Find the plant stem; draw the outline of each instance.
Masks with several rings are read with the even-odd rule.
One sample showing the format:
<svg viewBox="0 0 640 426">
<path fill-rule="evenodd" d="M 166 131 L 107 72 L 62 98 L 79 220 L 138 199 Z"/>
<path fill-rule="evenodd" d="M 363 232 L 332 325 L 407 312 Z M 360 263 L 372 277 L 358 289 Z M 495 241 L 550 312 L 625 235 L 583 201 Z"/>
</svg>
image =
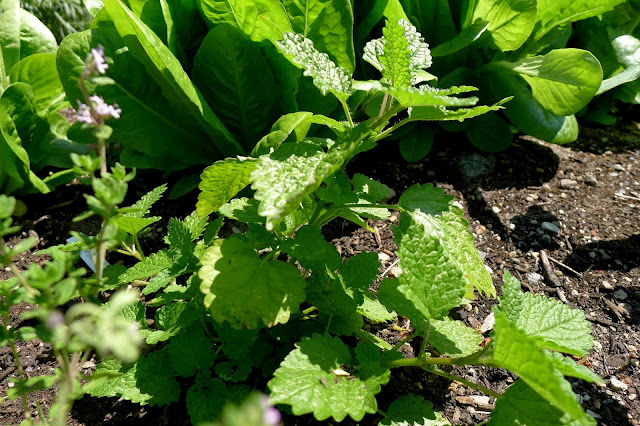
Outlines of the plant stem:
<svg viewBox="0 0 640 426">
<path fill-rule="evenodd" d="M 344 110 L 347 120 L 352 128 L 354 127 L 354 124 L 351 117 L 347 103 L 344 101 L 340 100 L 340 102 Z"/>
<path fill-rule="evenodd" d="M 302 311 L 303 316 L 304 315 L 307 315 L 317 310 L 317 307 L 313 306 L 310 307 Z"/>
<path fill-rule="evenodd" d="M 424 336 L 423 337 L 422 345 L 421 346 L 421 350 L 420 354 L 418 358 L 422 359 L 426 359 L 426 349 L 430 332 L 430 328 L 431 327 L 427 326 L 427 330 Z"/>
<path fill-rule="evenodd" d="M 426 371 L 431 372 L 435 374 L 449 379 L 455 381 L 462 383 L 470 387 L 480 391 L 488 395 L 497 399 L 502 398 L 502 395 L 493 391 L 490 389 L 478 384 L 472 382 L 468 380 L 458 376 L 452 375 L 436 368 L 431 369 L 426 369 Z"/>
<path fill-rule="evenodd" d="M 397 350 L 401 347 L 406 343 L 414 338 L 420 334 L 417 332 L 415 332 L 399 342 L 391 349 L 392 351 Z"/>
<path fill-rule="evenodd" d="M 38 292 L 34 289 L 30 285 L 27 281 L 24 276 L 21 272 L 15 265 L 12 260 L 8 265 L 11 271 L 14 276 L 18 281 L 27 291 L 31 296 L 37 296 Z M 8 249 L 3 239 L 0 237 L 0 250 L 3 254 L 8 252 Z"/>
<path fill-rule="evenodd" d="M 18 374 L 20 379 L 25 379 L 25 375 L 17 349 L 14 339 L 11 337 L 7 339 L 12 353 Z M 31 419 L 31 415 L 29 407 L 28 402 L 27 396 L 23 394 L 21 397 L 25 419 Z M 4 327 L 7 327 L 9 323 L 9 315 L 10 314 L 6 313 Z"/>
<path fill-rule="evenodd" d="M 136 233 L 133 237 L 136 248 L 138 252 L 141 257 L 139 260 L 141 260 L 145 258 L 145 256 L 141 247 L 138 236 Z"/>
<path fill-rule="evenodd" d="M 377 142 L 385 138 L 390 135 L 393 131 L 411 122 L 413 120 L 407 119 L 403 120 L 401 120 L 401 121 L 386 129 L 377 136 L 374 138 L 374 142 Z"/>
</svg>

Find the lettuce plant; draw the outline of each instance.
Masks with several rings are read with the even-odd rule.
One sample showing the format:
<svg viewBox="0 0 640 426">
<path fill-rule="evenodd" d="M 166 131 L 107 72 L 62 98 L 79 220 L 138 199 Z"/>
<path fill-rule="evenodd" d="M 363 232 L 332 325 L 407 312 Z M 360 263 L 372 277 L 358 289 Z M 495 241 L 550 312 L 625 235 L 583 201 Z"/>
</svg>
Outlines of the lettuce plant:
<svg viewBox="0 0 640 426">
<path fill-rule="evenodd" d="M 479 256 L 461 210 L 444 191 L 429 184 L 409 187 L 395 204 L 381 204 L 392 195 L 388 187 L 363 175 L 347 176 L 345 166 L 358 153 L 372 148 L 403 123 L 421 120 L 466 119 L 502 106 L 472 106 L 477 99 L 454 96 L 472 90 L 468 85 L 439 90 L 421 83 L 432 56 L 415 28 L 402 19 L 385 24 L 384 37 L 368 44 L 366 58 L 382 72 L 381 80 L 359 81 L 301 35 L 287 32 L 277 45 L 283 55 L 310 77 L 320 91 L 335 96 L 346 116 L 344 122 L 306 111 L 283 115 L 253 149 L 254 157 L 237 156 L 216 162 L 203 171 L 197 211 L 183 220 L 170 219 L 165 249 L 147 256 L 129 269 L 119 265 L 109 266 L 104 273 L 119 285 L 143 285 L 142 293 L 154 296 L 148 306 L 139 301 L 127 315 L 139 322 L 139 334 L 153 349 L 133 364 L 107 358 L 97 367 L 95 378 L 83 388 L 93 396 L 117 396 L 140 404 L 163 405 L 178 401 L 185 387 L 188 413 L 194 424 L 211 421 L 224 414 L 223 403 L 241 401 L 250 391 L 249 383 L 269 393 L 269 401 L 296 415 L 311 414 L 318 420 L 350 418 L 368 423 L 391 424 L 428 421 L 448 423 L 423 396 L 401 395 L 382 412 L 375 398 L 397 367 L 413 367 L 463 383 L 498 399 L 490 424 L 530 423 L 596 424 L 582 409 L 564 376 L 601 381 L 595 374 L 566 355 L 585 356 L 594 344 L 583 313 L 554 300 L 520 292 L 520 283 L 505 270 L 502 296 L 493 311 L 495 325 L 490 340 L 448 315 L 451 310 L 473 301 L 475 290 L 494 298 L 497 292 Z M 380 271 L 376 253 L 361 253 L 346 260 L 323 236 L 320 228 L 338 216 L 367 227 L 366 218 L 385 219 L 392 209 L 400 212 L 399 224 L 393 228 L 402 275 L 383 279 L 376 293 L 369 290 Z M 520 377 L 503 395 L 450 373 L 451 365 L 506 368 Z M 367 331 L 373 325 L 395 320 L 400 314 L 412 323 L 406 338 L 394 347 Z M 377 99 L 378 114 L 358 122 L 352 112 L 354 106 Z M 224 217 L 242 223 L 245 231 L 225 237 L 218 236 Z M 398 348 L 414 340 L 419 349 L 417 358 L 403 358 Z M 311 125 L 320 125 L 328 136 L 307 136 Z M 152 326 L 145 320 L 149 308 L 156 309 Z M 216 212 L 220 218 L 207 224 L 209 214 Z"/>
<path fill-rule="evenodd" d="M 65 139 L 68 122 L 56 111 L 68 105 L 56 68 L 56 57 L 57 43 L 51 32 L 34 16 L 20 7 L 18 0 L 1 0 L 0 5 L 0 98 L 0 191 L 7 194 L 18 193 L 49 192 L 59 176 L 53 175 L 41 180 L 35 173 L 47 166 L 70 167 L 69 152 L 83 152 L 82 148 Z"/>
<path fill-rule="evenodd" d="M 441 77 L 437 84 L 445 86 L 465 82 L 480 88 L 480 98 L 488 103 L 509 96 L 515 97 L 503 111 L 461 124 L 441 126 L 448 131 L 464 131 L 472 144 L 486 151 L 498 151 L 508 148 L 512 138 L 511 126 L 538 138 L 555 143 L 567 143 L 576 140 L 579 131 L 575 114 L 585 107 L 599 91 L 603 78 L 602 66 L 594 54 L 586 50 L 567 47 L 574 23 L 590 18 L 589 22 L 620 4 L 623 0 L 591 1 L 480 0 L 465 2 L 442 0 L 427 2 L 417 0 L 381 1 L 372 1 L 372 6 L 356 26 L 356 34 L 368 34 L 381 17 L 396 14 L 405 15 L 423 34 L 432 46 L 432 55 L 435 59 L 434 72 Z M 412 147 L 412 141 L 417 138 L 410 133 L 403 134 L 401 139 L 406 141 L 401 147 L 406 157 L 414 160 L 425 154 Z M 591 37 L 591 43 L 597 43 L 598 37 Z M 423 129 L 413 129 L 415 136 Z"/>
</svg>

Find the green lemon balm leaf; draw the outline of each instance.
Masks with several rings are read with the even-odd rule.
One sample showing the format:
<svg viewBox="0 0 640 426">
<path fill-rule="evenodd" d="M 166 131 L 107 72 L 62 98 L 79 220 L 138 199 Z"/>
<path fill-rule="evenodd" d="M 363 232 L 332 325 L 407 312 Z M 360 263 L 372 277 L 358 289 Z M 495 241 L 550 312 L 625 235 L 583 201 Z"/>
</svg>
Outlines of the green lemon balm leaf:
<svg viewBox="0 0 640 426">
<path fill-rule="evenodd" d="M 331 60 L 327 54 L 318 51 L 311 40 L 301 35 L 292 33 L 285 33 L 283 39 L 277 42 L 277 46 L 292 63 L 305 70 L 303 75 L 312 77 L 314 85 L 325 95 L 330 92 L 343 102 L 353 93 L 351 76 L 348 70 L 338 66 Z"/>
<path fill-rule="evenodd" d="M 505 271 L 505 283 L 503 296 L 500 300 L 500 309 L 513 324 L 537 342 L 540 347 L 583 357 L 593 346 L 593 338 L 591 334 L 591 325 L 586 319 L 583 311 L 571 308 L 558 300 L 548 298 L 535 294 L 520 292 L 520 282 Z"/>
<path fill-rule="evenodd" d="M 248 245 L 237 238 L 219 240 L 211 247 L 206 250 L 201 261 L 202 265 L 198 275 L 202 279 L 201 290 L 205 295 L 205 304 L 210 310 L 215 321 L 227 321 L 235 328 L 252 328 L 268 327 L 288 321 L 291 313 L 298 311 L 300 303 L 305 300 L 304 281 L 300 276 L 300 272 L 294 265 L 279 261 L 264 262 Z"/>
<path fill-rule="evenodd" d="M 441 413 L 434 410 L 433 405 L 430 401 L 425 400 L 422 396 L 410 394 L 406 394 L 393 401 L 387 410 L 384 418 L 377 426 L 450 426 L 450 423 L 445 419 Z"/>
<path fill-rule="evenodd" d="M 507 369 L 515 373 L 537 393 L 555 407 L 569 415 L 577 421 L 588 424 L 591 419 L 584 411 L 577 401 L 570 384 L 565 380 L 561 372 L 555 368 L 555 364 L 545 353 L 543 349 L 539 348 L 537 342 L 522 331 L 509 321 L 503 312 L 498 309 L 494 308 L 494 313 L 496 322 L 492 340 L 488 350 L 480 359 L 481 363 Z"/>
<path fill-rule="evenodd" d="M 522 425 L 537 426 L 546 426 L 550 425 L 561 426 L 581 426 L 597 425 L 596 420 L 588 416 L 580 420 L 576 420 L 566 413 L 552 406 L 521 379 L 508 388 L 503 397 L 496 401 L 496 406 L 491 415 L 489 426 L 497 426 L 518 424 Z"/>
<path fill-rule="evenodd" d="M 199 188 L 201 192 L 198 197 L 197 209 L 199 216 L 205 216 L 216 211 L 223 205 L 233 198 L 237 193 L 250 183 L 250 176 L 257 164 L 257 160 L 244 157 L 238 157 L 234 159 L 230 158 L 219 161 L 208 167 L 202 173 Z"/>
<path fill-rule="evenodd" d="M 313 336 L 296 344 L 296 348 L 288 354 L 274 374 L 274 378 L 268 384 L 271 391 L 270 397 L 271 403 L 291 405 L 293 414 L 298 415 L 312 413 L 316 419 L 321 421 L 331 417 L 336 421 L 342 421 L 347 415 L 359 422 L 366 413 L 375 413 L 377 409 L 375 395 L 379 392 L 382 385 L 389 381 L 390 371 L 381 367 L 379 361 L 374 356 L 379 357 L 379 350 L 372 344 L 368 351 L 361 343 L 356 350 L 357 363 L 363 367 L 359 370 L 354 367 L 355 362 L 348 348 L 339 338 L 326 335 L 313 334 Z"/>
<path fill-rule="evenodd" d="M 430 330 L 428 334 L 428 342 L 437 349 L 440 353 L 461 357 L 473 354 L 481 349 L 479 345 L 483 338 L 476 330 L 468 327 L 460 321 L 456 321 L 446 316 L 443 320 L 432 320 L 430 323 Z"/>
<path fill-rule="evenodd" d="M 447 254 L 447 258 L 461 270 L 468 286 L 472 286 L 489 296 L 495 297 L 496 292 L 490 275 L 487 271 L 474 245 L 473 234 L 468 231 L 468 223 L 463 217 L 463 211 L 453 205 L 453 197 L 444 194 L 444 190 L 428 185 L 416 185 L 410 188 L 401 195 L 399 204 L 402 208 L 412 211 L 411 215 L 424 225 L 431 238 L 437 238 L 442 245 Z"/>
<path fill-rule="evenodd" d="M 575 377 L 590 382 L 604 383 L 604 380 L 597 375 L 586 366 L 576 363 L 572 358 L 564 356 L 560 353 L 547 351 L 545 352 L 554 363 L 556 369 L 566 376 Z"/>
</svg>

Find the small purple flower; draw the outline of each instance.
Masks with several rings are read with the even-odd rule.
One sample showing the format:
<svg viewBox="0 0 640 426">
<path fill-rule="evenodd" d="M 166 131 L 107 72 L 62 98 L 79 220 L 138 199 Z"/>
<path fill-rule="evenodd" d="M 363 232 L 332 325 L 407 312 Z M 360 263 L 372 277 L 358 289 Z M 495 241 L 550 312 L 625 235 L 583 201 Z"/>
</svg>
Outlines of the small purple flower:
<svg viewBox="0 0 640 426">
<path fill-rule="evenodd" d="M 280 425 L 281 419 L 281 413 L 275 408 L 270 404 L 269 397 L 264 394 L 261 403 L 262 407 L 264 411 L 263 416 L 263 422 L 268 425 L 272 426 L 276 426 Z"/>
<path fill-rule="evenodd" d="M 91 124 L 97 124 L 102 122 L 106 119 L 110 118 L 119 119 L 122 111 L 117 104 L 111 105 L 107 104 L 101 96 L 94 95 L 89 98 L 92 108 L 78 101 L 78 121 Z"/>
<path fill-rule="evenodd" d="M 97 73 L 101 74 L 105 74 L 109 66 L 105 60 L 104 52 L 104 48 L 101 44 L 96 48 L 92 48 L 85 62 L 86 68 L 86 73 L 89 75 Z"/>
</svg>

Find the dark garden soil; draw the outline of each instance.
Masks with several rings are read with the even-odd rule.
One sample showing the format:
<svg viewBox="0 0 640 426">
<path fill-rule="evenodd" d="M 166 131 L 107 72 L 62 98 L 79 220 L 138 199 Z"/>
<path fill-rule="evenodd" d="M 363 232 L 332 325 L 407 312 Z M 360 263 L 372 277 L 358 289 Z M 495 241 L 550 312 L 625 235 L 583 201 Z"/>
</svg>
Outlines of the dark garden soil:
<svg viewBox="0 0 640 426">
<path fill-rule="evenodd" d="M 595 346 L 590 356 L 579 361 L 607 380 L 603 386 L 575 380 L 571 382 L 585 409 L 603 425 L 640 425 L 640 372 L 638 354 L 640 341 L 640 124 L 628 119 L 613 127 L 582 127 L 580 141 L 569 146 L 555 146 L 525 137 L 518 138 L 506 152 L 495 154 L 482 153 L 450 134 L 441 135 L 426 160 L 411 165 L 401 160 L 395 142 L 360 155 L 349 167 L 348 173 L 361 173 L 384 182 L 399 195 L 412 184 L 432 182 L 456 198 L 463 207 L 482 256 L 500 293 L 502 272 L 506 267 L 521 281 L 523 290 L 555 297 L 572 307 L 582 309 L 593 324 Z M 437 377 L 416 369 L 397 369 L 377 399 L 383 412 L 397 396 L 410 392 L 432 401 L 452 424 L 474 424 L 486 420 L 496 401 L 464 385 Z M 95 233 L 96 222 L 73 223 L 69 220 L 84 209 L 83 186 L 71 185 L 54 193 L 25 200 L 30 210 L 20 221 L 24 231 L 9 242 L 32 235 L 39 237 L 39 249 L 63 242 L 71 229 Z M 116 398 L 98 399 L 85 397 L 75 404 L 70 425 L 174 425 L 189 424 L 183 403 L 164 407 L 143 407 Z M 338 221 L 328 227 L 324 233 L 346 257 L 361 251 L 377 251 L 382 262 L 381 275 L 400 274 L 390 227 L 398 218 L 392 215 L 387 221 L 372 222 L 375 233 Z M 49 374 L 57 366 L 48 346 L 37 342 L 19 342 L 19 351 L 27 376 Z M 169 217 L 185 217 L 195 206 L 195 195 L 177 201 L 165 201 L 153 212 L 165 218 L 142 243 L 150 251 L 158 247 Z M 502 393 L 516 378 L 503 370 L 482 368 L 454 369 L 454 373 Z M 486 331 L 485 321 L 495 301 L 482 298 L 452 314 L 472 327 Z M 6 395 L 9 377 L 17 376 L 8 348 L 0 348 L 0 395 Z M 405 336 L 399 329 L 410 327 L 401 317 L 398 324 L 371 327 L 371 331 L 393 344 Z M 5 401 L 0 408 L 0 425 L 18 424 L 22 419 L 20 401 Z M 29 397 L 34 415 L 37 400 L 46 412 L 54 392 L 48 390 Z M 148 186 L 130 189 L 132 201 L 154 185 L 155 176 L 147 175 L 138 180 Z M 21 268 L 46 259 L 29 253 L 17 260 Z M 19 306 L 12 315 L 11 326 L 25 325 L 19 315 L 31 307 Z M 315 424 L 311 416 L 284 419 L 286 424 Z M 417 349 L 406 344 L 402 352 L 411 357 Z M 361 424 L 377 424 L 379 418 L 367 417 Z M 88 371 L 96 364 L 94 359 L 84 366 Z M 0 279 L 8 277 L 7 271 L 0 271 Z"/>
</svg>

